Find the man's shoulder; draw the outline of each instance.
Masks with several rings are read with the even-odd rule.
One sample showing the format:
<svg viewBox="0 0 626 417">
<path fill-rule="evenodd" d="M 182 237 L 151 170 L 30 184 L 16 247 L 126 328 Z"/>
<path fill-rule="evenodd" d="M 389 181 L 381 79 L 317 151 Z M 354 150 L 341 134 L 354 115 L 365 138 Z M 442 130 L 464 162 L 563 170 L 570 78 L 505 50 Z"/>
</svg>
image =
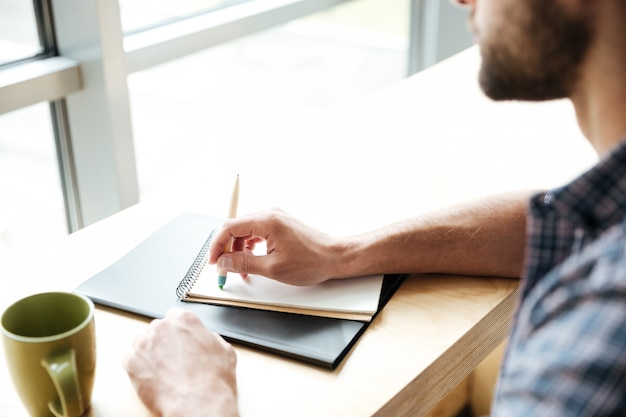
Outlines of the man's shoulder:
<svg viewBox="0 0 626 417">
<path fill-rule="evenodd" d="M 535 327 L 552 318 L 556 312 L 562 312 L 574 308 L 580 302 L 588 303 L 592 299 L 602 302 L 602 297 L 624 297 L 624 311 L 626 315 L 626 219 L 606 230 L 593 239 L 582 240 L 579 244 L 580 248 L 574 248 L 570 256 L 557 265 L 535 284 L 524 299 L 521 314 L 526 316 L 529 326 Z"/>
</svg>

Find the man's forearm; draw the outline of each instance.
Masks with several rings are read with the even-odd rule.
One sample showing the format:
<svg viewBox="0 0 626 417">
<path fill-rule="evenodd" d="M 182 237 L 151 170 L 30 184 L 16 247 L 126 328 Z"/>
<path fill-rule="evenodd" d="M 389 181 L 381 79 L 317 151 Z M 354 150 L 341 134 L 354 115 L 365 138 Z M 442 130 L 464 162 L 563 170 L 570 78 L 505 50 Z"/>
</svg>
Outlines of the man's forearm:
<svg viewBox="0 0 626 417">
<path fill-rule="evenodd" d="M 444 209 L 390 225 L 371 232 L 337 241 L 336 253 L 341 254 L 336 273 L 338 277 L 355 276 L 376 273 L 392 273 L 427 272 L 509 277 L 519 277 L 522 271 L 525 236 L 526 212 L 530 192 L 518 192 L 493 196 Z"/>
</svg>

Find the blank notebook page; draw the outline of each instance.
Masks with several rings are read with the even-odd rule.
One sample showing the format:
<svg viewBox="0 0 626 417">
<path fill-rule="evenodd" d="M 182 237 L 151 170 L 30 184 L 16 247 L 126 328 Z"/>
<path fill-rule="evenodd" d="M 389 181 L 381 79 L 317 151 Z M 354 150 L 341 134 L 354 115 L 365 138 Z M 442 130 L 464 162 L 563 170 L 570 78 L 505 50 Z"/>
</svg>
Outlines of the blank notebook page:
<svg viewBox="0 0 626 417">
<path fill-rule="evenodd" d="M 192 289 L 187 293 L 189 297 L 198 297 L 210 299 L 218 303 L 222 300 L 253 304 L 326 311 L 354 312 L 374 314 L 378 307 L 383 279 L 383 275 L 337 280 L 330 280 L 314 286 L 295 286 L 282 283 L 262 276 L 254 275 L 244 278 L 237 274 L 230 273 L 224 287 L 221 291 L 217 284 L 217 272 L 215 266 L 207 265 Z"/>
</svg>

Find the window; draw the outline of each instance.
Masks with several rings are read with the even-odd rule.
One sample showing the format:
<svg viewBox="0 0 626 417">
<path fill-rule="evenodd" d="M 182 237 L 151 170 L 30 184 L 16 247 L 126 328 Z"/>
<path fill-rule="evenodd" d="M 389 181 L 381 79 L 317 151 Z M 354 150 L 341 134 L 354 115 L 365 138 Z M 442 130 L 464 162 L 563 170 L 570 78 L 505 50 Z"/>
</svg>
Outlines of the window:
<svg viewBox="0 0 626 417">
<path fill-rule="evenodd" d="M 86 226 L 133 204 L 148 195 L 160 192 L 164 183 L 189 167 L 184 158 L 200 155 L 198 148 L 219 139 L 220 129 L 229 129 L 228 121 L 236 118 L 241 126 L 262 129 L 304 123 L 320 111 L 349 103 L 406 76 L 406 67 L 419 68 L 440 59 L 439 37 L 450 34 L 443 23 L 449 18 L 446 3 L 436 0 L 19 0 L 0 0 L 0 188 L 0 251 L 34 238 L 28 228 L 34 226 L 46 236 Z M 254 112 L 260 107 L 275 110 L 272 116 L 262 119 Z M 64 199 L 65 215 L 58 213 Z M 428 54 L 428 59 L 414 59 Z"/>
<path fill-rule="evenodd" d="M 63 96 L 80 89 L 78 64 L 68 59 L 54 57 L 55 45 L 50 23 L 49 4 L 44 1 L 35 2 L 12 0 L 0 0 L 0 262 L 16 250 L 25 249 L 44 240 L 66 234 L 68 229 L 64 195 L 64 185 L 61 180 L 59 167 L 65 158 L 57 150 L 63 148 L 62 120 L 54 116 L 63 116 Z"/>
<path fill-rule="evenodd" d="M 226 7 L 241 2 L 250 0 L 163 0 L 159 1 L 149 0 L 120 0 L 120 8 L 123 31 L 128 33 L 175 20 L 180 20 L 198 13 L 206 13 L 221 7 Z"/>
<path fill-rule="evenodd" d="M 67 233 L 63 195 L 59 175 L 54 137 L 48 103 L 42 103 L 5 114 L 0 117 L 0 265 L 12 251 L 24 249 L 43 240 L 61 236 Z"/>
<path fill-rule="evenodd" d="M 43 49 L 40 43 L 36 18 L 32 2 L 23 0 L 0 0 L 0 65 L 32 57 L 42 52 Z"/>
<path fill-rule="evenodd" d="M 171 62 L 129 75 L 129 85 L 140 195 L 142 199 L 165 197 L 181 190 L 184 184 L 214 168 L 207 162 L 221 146 L 217 142 L 239 137 L 248 137 L 250 142 L 260 140 L 257 133 L 283 131 L 310 123 L 326 110 L 348 105 L 406 77 L 409 23 L 409 0 L 362 0 L 347 3 L 276 27 L 252 36 L 241 38 Z"/>
</svg>

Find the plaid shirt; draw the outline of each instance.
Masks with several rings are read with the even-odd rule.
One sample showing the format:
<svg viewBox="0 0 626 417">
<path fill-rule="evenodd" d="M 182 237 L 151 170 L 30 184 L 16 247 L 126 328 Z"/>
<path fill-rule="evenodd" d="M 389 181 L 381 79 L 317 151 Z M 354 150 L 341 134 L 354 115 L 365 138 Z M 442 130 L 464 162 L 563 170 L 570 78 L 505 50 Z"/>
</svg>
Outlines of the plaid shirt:
<svg viewBox="0 0 626 417">
<path fill-rule="evenodd" d="M 492 410 L 492 416 L 551 416 L 626 416 L 626 141 L 589 171 L 565 187 L 533 197 L 530 204 L 527 227 L 526 267 L 522 285 L 520 305 L 515 318 L 507 350 L 503 362 Z"/>
</svg>

